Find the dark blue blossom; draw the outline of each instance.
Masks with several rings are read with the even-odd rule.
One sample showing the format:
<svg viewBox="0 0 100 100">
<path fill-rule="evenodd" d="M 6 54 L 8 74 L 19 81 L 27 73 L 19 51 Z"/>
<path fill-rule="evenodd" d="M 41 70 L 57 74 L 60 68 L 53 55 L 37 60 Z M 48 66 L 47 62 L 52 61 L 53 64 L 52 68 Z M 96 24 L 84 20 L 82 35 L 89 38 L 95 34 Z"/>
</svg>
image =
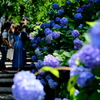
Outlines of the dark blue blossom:
<svg viewBox="0 0 100 100">
<path fill-rule="evenodd" d="M 50 23 L 45 23 L 45 27 L 48 28 L 50 27 Z"/>
<path fill-rule="evenodd" d="M 32 47 L 36 49 L 38 46 L 38 45 L 34 43 L 33 45 L 32 43 Z"/>
<path fill-rule="evenodd" d="M 96 3 L 100 2 L 100 0 L 95 0 L 92 2 Z"/>
<path fill-rule="evenodd" d="M 58 24 L 54 24 L 53 27 L 55 27 L 55 29 L 61 28 L 62 27 Z"/>
<path fill-rule="evenodd" d="M 58 22 L 60 22 L 60 17 L 56 17 L 55 21 Z"/>
<path fill-rule="evenodd" d="M 83 9 L 87 8 L 87 5 L 82 5 L 81 9 L 82 8 Z"/>
<path fill-rule="evenodd" d="M 67 29 L 69 27 L 67 26 L 63 26 L 63 29 Z"/>
<path fill-rule="evenodd" d="M 83 28 L 83 24 L 81 24 L 77 27 L 81 29 Z"/>
<path fill-rule="evenodd" d="M 48 79 L 52 79 L 52 78 L 49 74 L 47 75 L 46 75 L 45 79 L 46 77 L 46 81 L 50 80 Z"/>
<path fill-rule="evenodd" d="M 52 6 L 53 9 L 59 9 L 59 7 L 58 3 L 54 3 Z"/>
<path fill-rule="evenodd" d="M 48 13 L 50 14 L 54 14 L 54 11 L 52 10 Z"/>
<path fill-rule="evenodd" d="M 31 100 L 44 100 L 45 93 L 43 87 L 43 86 L 40 81 L 36 79 L 35 75 L 29 71 L 20 71 L 22 72 L 17 72 L 19 73 L 15 74 L 14 79 L 14 84 L 12 86 L 12 93 L 15 100 L 28 100 L 26 99 Z"/>
<path fill-rule="evenodd" d="M 74 14 L 74 19 L 77 20 L 81 20 L 82 18 L 82 14 L 81 13 L 78 13 Z"/>
<path fill-rule="evenodd" d="M 55 40 L 56 39 L 60 37 L 60 33 L 56 32 L 52 32 L 52 36 Z"/>
<path fill-rule="evenodd" d="M 67 2 L 68 6 L 69 5 L 73 3 L 69 0 Z"/>
<path fill-rule="evenodd" d="M 64 17 L 61 19 L 60 18 L 60 22 L 63 26 L 64 25 L 68 24 L 68 19 Z"/>
<path fill-rule="evenodd" d="M 37 55 L 36 57 L 35 55 L 31 57 L 32 61 L 34 61 L 34 63 L 37 59 Z"/>
<path fill-rule="evenodd" d="M 44 61 L 42 62 L 44 62 L 44 66 L 57 67 L 61 66 L 60 65 L 60 62 L 58 58 L 53 56 L 53 55 L 48 54 L 48 55 L 44 57 Z"/>
<path fill-rule="evenodd" d="M 40 42 L 41 41 L 41 37 L 37 37 L 37 41 Z"/>
<path fill-rule="evenodd" d="M 48 49 L 47 47 L 43 47 L 41 51 L 43 52 Z"/>
<path fill-rule="evenodd" d="M 100 50 L 100 22 L 98 23 L 93 27 L 90 28 L 89 33 L 90 37 L 92 41 L 93 46 L 99 48 Z"/>
<path fill-rule="evenodd" d="M 59 14 L 59 16 L 63 14 L 64 14 L 64 9 L 59 9 L 57 13 L 58 16 Z"/>
<path fill-rule="evenodd" d="M 92 3 L 94 1 L 92 0 L 88 0 L 89 3 Z"/>
<path fill-rule="evenodd" d="M 82 48 L 83 43 L 84 42 L 77 38 L 73 41 L 74 43 L 74 49 L 76 50 L 80 49 L 81 46 Z"/>
<path fill-rule="evenodd" d="M 52 34 L 50 34 L 46 36 L 46 40 L 45 40 L 47 44 L 50 44 L 53 39 L 52 36 Z"/>
<path fill-rule="evenodd" d="M 40 81 L 43 86 L 47 85 L 47 82 L 43 79 L 40 80 Z"/>
<path fill-rule="evenodd" d="M 71 35 L 75 38 L 77 38 L 80 34 L 78 30 L 73 30 L 71 33 Z"/>
<path fill-rule="evenodd" d="M 85 45 L 82 47 L 83 48 L 78 51 L 78 56 L 80 60 L 86 67 L 90 68 L 94 68 L 98 66 L 100 66 L 100 50 L 96 48 L 95 48 L 90 44 L 86 45 Z"/>
<path fill-rule="evenodd" d="M 42 29 L 45 29 L 46 27 L 44 23 L 40 25 L 41 30 Z"/>
<path fill-rule="evenodd" d="M 78 13 L 82 13 L 83 11 L 83 9 L 81 8 L 79 8 L 75 11 Z"/>
<path fill-rule="evenodd" d="M 44 66 L 44 64 L 42 60 L 38 60 L 38 61 L 34 63 L 36 68 L 39 69 Z"/>
<path fill-rule="evenodd" d="M 48 28 L 47 27 L 44 31 L 45 35 L 48 35 L 52 33 L 52 32 L 53 31 Z"/>
<path fill-rule="evenodd" d="M 49 78 L 48 83 L 51 89 L 55 89 L 58 85 L 58 82 L 56 82 L 52 79 L 50 79 Z"/>
</svg>

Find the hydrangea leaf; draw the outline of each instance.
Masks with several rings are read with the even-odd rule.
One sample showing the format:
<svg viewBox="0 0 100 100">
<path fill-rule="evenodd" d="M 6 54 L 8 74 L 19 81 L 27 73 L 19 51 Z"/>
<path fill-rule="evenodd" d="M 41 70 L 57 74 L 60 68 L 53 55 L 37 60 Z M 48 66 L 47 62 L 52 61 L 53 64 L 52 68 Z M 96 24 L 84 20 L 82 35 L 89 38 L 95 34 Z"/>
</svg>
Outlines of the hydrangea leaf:
<svg viewBox="0 0 100 100">
<path fill-rule="evenodd" d="M 58 78 L 59 78 L 59 71 L 58 70 L 51 67 L 45 66 L 40 69 L 44 71 L 49 71 L 50 72 L 55 76 Z"/>
<path fill-rule="evenodd" d="M 97 76 L 100 77 L 100 67 L 97 67 L 92 69 L 92 73 Z"/>
<path fill-rule="evenodd" d="M 74 98 L 75 87 L 72 87 L 70 90 L 70 100 L 73 100 Z"/>
<path fill-rule="evenodd" d="M 59 78 L 59 71 L 55 69 L 54 69 L 50 71 L 52 74 L 58 78 Z"/>
<path fill-rule="evenodd" d="M 84 33 L 84 36 L 86 40 L 86 44 L 90 44 L 91 42 L 91 41 L 90 37 L 88 33 Z M 85 45 L 85 42 L 84 43 Z"/>
<path fill-rule="evenodd" d="M 68 57 L 71 57 L 70 53 L 65 51 L 64 50 L 63 55 L 64 55 Z"/>
<path fill-rule="evenodd" d="M 100 93 L 99 93 L 96 91 L 90 96 L 89 100 L 99 100 L 100 98 Z"/>
<path fill-rule="evenodd" d="M 79 75 L 74 75 L 76 76 L 73 76 L 69 79 L 67 89 L 69 92 L 71 88 L 74 87 L 74 86 L 76 83 L 78 76 Z"/>
<path fill-rule="evenodd" d="M 98 23 L 96 22 L 85 22 L 92 27 L 96 25 Z"/>
</svg>

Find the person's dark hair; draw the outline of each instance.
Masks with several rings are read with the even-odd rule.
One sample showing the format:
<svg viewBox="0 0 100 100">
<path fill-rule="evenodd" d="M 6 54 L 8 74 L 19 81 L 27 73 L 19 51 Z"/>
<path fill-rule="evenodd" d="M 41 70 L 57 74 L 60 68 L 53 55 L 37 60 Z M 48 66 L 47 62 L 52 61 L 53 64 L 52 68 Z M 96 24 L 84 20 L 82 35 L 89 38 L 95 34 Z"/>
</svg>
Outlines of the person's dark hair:
<svg viewBox="0 0 100 100">
<path fill-rule="evenodd" d="M 10 28 L 11 24 L 10 22 L 5 22 L 3 27 L 5 28 L 3 29 Z"/>
<path fill-rule="evenodd" d="M 15 27 L 15 31 L 14 34 L 17 35 L 21 32 L 19 31 L 22 31 L 22 27 L 20 25 L 16 25 Z"/>
</svg>

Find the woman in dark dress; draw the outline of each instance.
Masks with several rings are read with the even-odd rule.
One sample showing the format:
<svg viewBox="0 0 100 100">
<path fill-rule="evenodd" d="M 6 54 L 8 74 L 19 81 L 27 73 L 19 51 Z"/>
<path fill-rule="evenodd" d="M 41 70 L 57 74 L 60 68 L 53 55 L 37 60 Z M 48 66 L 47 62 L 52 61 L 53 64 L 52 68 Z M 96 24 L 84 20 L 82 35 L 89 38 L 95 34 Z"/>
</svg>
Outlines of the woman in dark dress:
<svg viewBox="0 0 100 100">
<path fill-rule="evenodd" d="M 13 59 L 12 63 L 12 67 L 17 68 L 18 68 L 18 72 L 19 71 L 25 67 L 26 61 L 26 51 L 24 47 L 25 38 L 23 38 L 27 35 L 23 32 L 22 33 L 22 29 L 20 25 L 16 25 L 15 27 L 15 31 L 12 37 L 12 42 L 14 49 Z"/>
</svg>

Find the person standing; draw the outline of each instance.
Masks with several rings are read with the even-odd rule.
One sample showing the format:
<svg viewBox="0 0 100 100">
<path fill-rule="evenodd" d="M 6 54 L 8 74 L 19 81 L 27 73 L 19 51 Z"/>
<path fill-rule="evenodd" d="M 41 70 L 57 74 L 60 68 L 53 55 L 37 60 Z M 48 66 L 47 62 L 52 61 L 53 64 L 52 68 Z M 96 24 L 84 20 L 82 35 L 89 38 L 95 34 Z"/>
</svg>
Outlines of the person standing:
<svg viewBox="0 0 100 100">
<path fill-rule="evenodd" d="M 13 47 L 9 44 L 9 40 L 10 36 L 8 31 L 9 31 L 11 24 L 9 22 L 5 22 L 3 26 L 4 30 L 3 28 L 2 37 L 2 43 L 0 48 L 2 56 L 0 62 L 0 68 L 2 72 L 9 72 L 6 70 L 6 66 L 5 63 L 7 54 L 8 48 L 12 48 Z"/>
<path fill-rule="evenodd" d="M 21 70 L 25 67 L 26 61 L 26 51 L 24 47 L 24 43 L 25 39 L 23 37 L 26 35 L 23 31 L 22 33 L 22 29 L 20 25 L 16 25 L 15 27 L 15 31 L 13 36 L 12 37 L 12 42 L 14 49 L 14 51 L 12 63 L 12 67 L 17 68 L 19 72 Z"/>
</svg>

